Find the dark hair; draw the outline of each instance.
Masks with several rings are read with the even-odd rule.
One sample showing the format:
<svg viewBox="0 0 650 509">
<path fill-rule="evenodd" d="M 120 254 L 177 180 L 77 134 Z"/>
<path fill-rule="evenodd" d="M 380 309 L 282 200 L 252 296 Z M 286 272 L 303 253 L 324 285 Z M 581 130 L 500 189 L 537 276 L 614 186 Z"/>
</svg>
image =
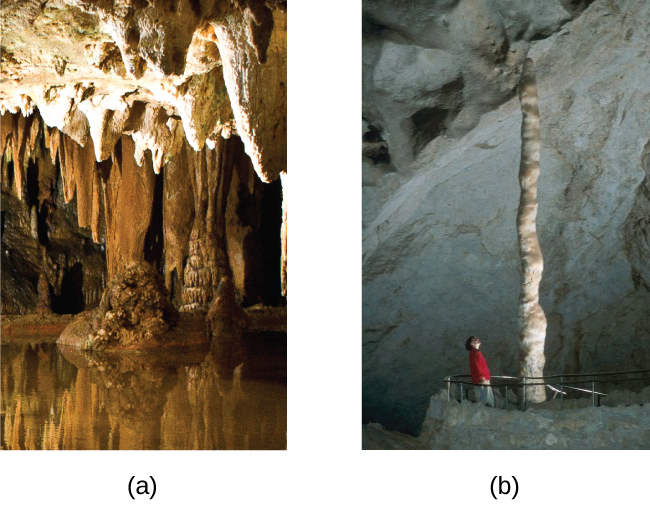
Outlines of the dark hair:
<svg viewBox="0 0 650 509">
<path fill-rule="evenodd" d="M 468 351 L 472 351 L 473 350 L 472 341 L 478 337 L 474 336 L 470 336 L 466 341 L 466 342 L 465 346 Z"/>
</svg>

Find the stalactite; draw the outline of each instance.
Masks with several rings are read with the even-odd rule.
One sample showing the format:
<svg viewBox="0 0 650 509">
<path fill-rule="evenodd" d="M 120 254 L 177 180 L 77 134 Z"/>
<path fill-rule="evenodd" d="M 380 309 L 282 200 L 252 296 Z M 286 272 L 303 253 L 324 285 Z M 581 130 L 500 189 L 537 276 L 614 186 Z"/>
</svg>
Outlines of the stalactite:
<svg viewBox="0 0 650 509">
<path fill-rule="evenodd" d="M 39 138 L 41 124 L 38 116 L 33 114 L 33 119 L 31 124 L 29 138 L 29 144 L 30 154 L 35 150 L 37 142 Z"/>
<path fill-rule="evenodd" d="M 543 310 L 539 303 L 539 285 L 542 277 L 543 265 L 543 258 L 537 234 L 536 221 L 538 207 L 537 186 L 540 169 L 540 147 L 541 143 L 536 78 L 533 60 L 527 57 L 522 72 L 519 93 L 523 117 L 521 132 L 522 139 L 521 160 L 519 175 L 521 190 L 520 201 L 517 219 L 517 227 L 522 270 L 522 285 L 519 302 L 520 337 L 521 341 L 520 377 L 542 377 L 545 362 L 544 347 L 547 321 Z M 542 385 L 529 387 L 526 392 L 526 400 L 536 403 L 545 401 L 545 387 Z"/>
<path fill-rule="evenodd" d="M 31 124 L 32 118 L 19 115 L 15 115 L 12 137 L 12 142 L 14 166 L 14 191 L 17 197 L 22 200 L 23 194 L 24 170 L 24 162 L 25 152 L 28 140 L 27 138 Z"/>
<path fill-rule="evenodd" d="M 38 163 L 39 169 L 38 175 L 39 187 L 39 201 L 42 202 L 51 196 L 52 183 L 56 181 L 57 177 L 56 167 L 49 156 L 43 154 L 39 159 Z"/>
<path fill-rule="evenodd" d="M 74 167 L 75 161 L 75 148 L 77 145 L 72 139 L 66 136 L 61 133 L 62 143 L 59 150 L 59 154 L 61 170 L 61 175 L 63 183 L 64 197 L 65 202 L 68 203 L 73 199 L 76 187 L 75 178 L 75 171 Z"/>
<path fill-rule="evenodd" d="M 93 212 L 92 206 L 93 202 L 93 183 L 95 179 L 96 168 L 93 141 L 89 138 L 84 148 L 75 143 L 73 147 L 73 162 L 76 188 L 78 223 L 80 227 L 91 227 Z"/>
<path fill-rule="evenodd" d="M 61 139 L 62 133 L 56 128 L 45 128 L 49 133 L 49 142 L 48 146 L 52 162 L 54 165 L 56 162 L 56 156 L 60 149 Z M 60 166 L 63 168 L 63 165 Z"/>
<path fill-rule="evenodd" d="M 92 169 L 92 187 L 91 218 L 92 238 L 95 243 L 100 243 L 100 230 L 101 224 L 100 225 L 102 205 L 101 203 L 102 193 L 102 186 L 98 168 L 96 166 L 93 160 Z"/>
<path fill-rule="evenodd" d="M 14 121 L 14 116 L 10 114 L 3 114 L 0 120 L 0 154 L 5 155 L 5 149 L 10 143 L 12 138 Z"/>
<path fill-rule="evenodd" d="M 255 46 L 248 24 L 252 14 L 248 9 L 244 11 L 236 11 L 224 20 L 212 23 L 216 36 L 215 40 L 222 58 L 224 79 L 226 85 L 237 127 L 237 131 L 240 135 L 257 173 L 264 182 L 270 182 L 277 179 L 281 171 L 286 171 L 286 100 L 287 94 L 286 81 L 287 55 L 286 43 L 287 15 L 276 8 L 267 16 L 257 16 L 273 28 L 268 46 L 262 53 L 267 59 L 260 59 L 261 48 Z"/>
<path fill-rule="evenodd" d="M 134 158 L 134 144 L 129 136 L 123 135 L 114 155 L 114 162 L 104 188 L 104 197 L 106 224 L 106 249 L 109 280 L 111 279 L 131 261 L 142 261 L 144 257 L 144 240 L 150 222 L 154 192 L 155 176 L 152 166 L 151 158 L 147 156 L 142 167 L 138 166 Z"/>
</svg>

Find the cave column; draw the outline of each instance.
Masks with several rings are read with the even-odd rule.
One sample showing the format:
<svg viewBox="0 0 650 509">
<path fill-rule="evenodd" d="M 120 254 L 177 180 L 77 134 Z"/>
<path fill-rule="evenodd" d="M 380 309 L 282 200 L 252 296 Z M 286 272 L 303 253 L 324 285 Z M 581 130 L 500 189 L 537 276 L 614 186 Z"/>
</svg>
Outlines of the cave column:
<svg viewBox="0 0 650 509">
<path fill-rule="evenodd" d="M 185 269 L 185 280 L 182 311 L 207 310 L 222 276 L 232 276 L 227 247 L 226 226 L 226 216 L 227 200 L 233 177 L 233 151 L 227 140 L 219 137 L 214 151 L 205 148 L 197 155 L 187 146 L 188 159 L 195 199 L 195 219 L 190 238 L 190 245 L 188 263 Z"/>
<path fill-rule="evenodd" d="M 521 377 L 542 377 L 545 362 L 544 347 L 547 322 L 544 312 L 539 302 L 539 285 L 541 281 L 543 268 L 543 258 L 537 234 L 536 221 L 538 206 L 537 187 L 540 170 L 540 150 L 541 140 L 537 88 L 533 59 L 527 58 L 522 71 L 519 93 L 523 117 L 521 131 L 522 143 L 519 179 L 521 190 L 517 221 L 517 229 L 522 271 L 522 284 L 519 302 L 520 342 L 521 351 L 519 371 Z M 527 387 L 526 400 L 537 404 L 545 400 L 545 385 Z"/>
</svg>

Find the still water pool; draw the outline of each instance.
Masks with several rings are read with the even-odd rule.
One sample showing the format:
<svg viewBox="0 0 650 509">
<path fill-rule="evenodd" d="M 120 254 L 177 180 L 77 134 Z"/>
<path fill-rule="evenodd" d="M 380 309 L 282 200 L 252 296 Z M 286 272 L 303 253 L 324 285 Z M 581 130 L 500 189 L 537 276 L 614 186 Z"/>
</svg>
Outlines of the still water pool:
<svg viewBox="0 0 650 509">
<path fill-rule="evenodd" d="M 287 406 L 286 399 L 286 378 L 247 378 L 239 368 L 226 377 L 211 352 L 204 351 L 137 354 L 89 354 L 73 349 L 61 348 L 52 342 L 2 346 L 0 351 L 1 371 L 1 449 L 118 449 L 129 450 L 152 449 L 286 449 Z"/>
</svg>

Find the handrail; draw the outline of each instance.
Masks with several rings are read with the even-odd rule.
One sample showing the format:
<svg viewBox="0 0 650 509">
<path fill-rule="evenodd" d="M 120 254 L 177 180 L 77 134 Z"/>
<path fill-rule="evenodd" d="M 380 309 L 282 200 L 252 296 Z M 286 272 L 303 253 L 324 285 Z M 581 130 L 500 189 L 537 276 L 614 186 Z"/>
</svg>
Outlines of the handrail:
<svg viewBox="0 0 650 509">
<path fill-rule="evenodd" d="M 649 369 L 615 372 L 571 374 L 551 375 L 539 377 L 519 377 L 502 375 L 492 376 L 491 381 L 502 380 L 506 383 L 491 384 L 492 387 L 505 387 L 505 407 L 509 409 L 508 389 L 512 387 L 522 388 L 521 403 L 523 410 L 527 408 L 526 393 L 526 387 L 543 385 L 555 392 L 553 399 L 560 393 L 561 408 L 564 409 L 564 396 L 569 396 L 565 389 L 591 394 L 593 406 L 600 406 L 600 399 L 608 394 L 596 390 L 595 384 L 641 381 L 650 381 L 650 376 L 627 378 L 604 378 L 609 376 L 636 375 L 642 373 L 650 373 Z M 451 383 L 458 384 L 461 403 L 463 400 L 465 386 L 480 387 L 484 385 L 471 382 L 471 375 L 463 374 L 445 376 L 443 381 L 447 383 L 447 400 L 450 401 Z M 564 383 L 569 382 L 574 385 L 591 384 L 591 390 L 578 387 L 569 386 Z M 560 390 L 553 387 L 550 382 L 560 386 Z"/>
</svg>

